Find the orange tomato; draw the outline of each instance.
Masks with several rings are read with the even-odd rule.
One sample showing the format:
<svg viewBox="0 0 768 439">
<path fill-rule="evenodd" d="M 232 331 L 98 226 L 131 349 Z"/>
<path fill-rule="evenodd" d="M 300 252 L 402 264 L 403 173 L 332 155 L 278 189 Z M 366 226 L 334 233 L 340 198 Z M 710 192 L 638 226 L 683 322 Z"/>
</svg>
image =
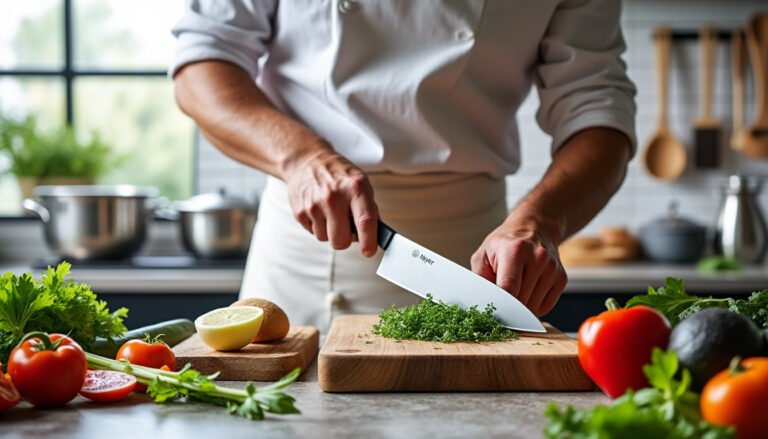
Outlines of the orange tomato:
<svg viewBox="0 0 768 439">
<path fill-rule="evenodd" d="M 740 361 L 735 359 L 730 368 L 719 373 L 710 380 L 705 386 L 702 393 L 700 402 L 703 418 L 710 423 L 718 425 L 734 425 L 738 439 L 763 439 L 768 438 L 768 385 L 768 357 L 758 357 Z"/>
</svg>

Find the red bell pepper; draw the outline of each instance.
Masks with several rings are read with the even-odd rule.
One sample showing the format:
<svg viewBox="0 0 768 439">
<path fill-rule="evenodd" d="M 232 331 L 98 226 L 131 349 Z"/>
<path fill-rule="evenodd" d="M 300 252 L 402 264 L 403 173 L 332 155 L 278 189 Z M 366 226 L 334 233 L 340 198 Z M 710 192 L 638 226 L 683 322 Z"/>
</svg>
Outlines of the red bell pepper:
<svg viewBox="0 0 768 439">
<path fill-rule="evenodd" d="M 41 332 L 33 332 L 26 335 L 18 346 L 12 351 L 8 363 L 8 371 L 16 388 L 24 399 L 36 406 L 45 407 L 59 406 L 67 403 L 77 395 L 84 383 L 87 369 L 87 362 L 84 351 L 75 341 L 66 335 L 58 334 L 49 335 Z"/>
<path fill-rule="evenodd" d="M 586 320 L 581 326 L 578 333 L 578 355 L 582 367 L 595 383 L 612 399 L 624 394 L 629 389 L 636 390 L 648 386 L 648 381 L 643 371 L 643 365 L 651 363 L 651 354 L 654 347 L 666 349 L 671 331 L 670 323 L 661 313 L 649 307 L 643 306 L 636 306 L 629 308 L 620 308 L 614 299 L 608 299 L 606 303 L 607 311 Z"/>
</svg>

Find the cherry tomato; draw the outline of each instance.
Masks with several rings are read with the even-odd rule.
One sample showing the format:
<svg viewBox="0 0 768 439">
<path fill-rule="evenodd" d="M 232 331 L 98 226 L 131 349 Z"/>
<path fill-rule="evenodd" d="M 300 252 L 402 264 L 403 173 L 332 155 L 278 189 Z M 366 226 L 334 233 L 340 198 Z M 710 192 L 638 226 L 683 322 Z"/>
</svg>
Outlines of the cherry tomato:
<svg viewBox="0 0 768 439">
<path fill-rule="evenodd" d="M 2 369 L 2 365 L 0 363 L 0 412 L 7 410 L 16 405 L 21 399 L 20 395 L 12 383 L 5 375 L 1 373 Z"/>
<path fill-rule="evenodd" d="M 125 398 L 136 388 L 137 380 L 134 376 L 122 372 L 103 370 L 89 370 L 86 375 L 85 382 L 79 393 L 84 397 L 99 402 L 114 402 Z"/>
<path fill-rule="evenodd" d="M 768 357 L 757 357 L 741 361 L 735 358 L 730 368 L 719 373 L 707 382 L 703 390 L 700 401 L 700 405 L 703 418 L 714 425 L 734 425 L 738 439 L 763 439 L 768 438 L 768 395 Z"/>
<path fill-rule="evenodd" d="M 644 306 L 637 306 L 629 308 L 619 308 L 615 300 L 609 299 L 606 304 L 609 310 L 588 319 L 581 326 L 578 333 L 578 356 L 583 369 L 598 386 L 612 399 L 624 394 L 629 389 L 635 390 L 648 386 L 648 381 L 643 371 L 643 366 L 651 362 L 651 354 L 654 347 L 666 349 L 671 331 L 671 326 L 665 317 L 654 309 Z"/>
<path fill-rule="evenodd" d="M 175 355 L 169 346 L 157 338 L 152 340 L 148 337 L 143 340 L 138 339 L 130 340 L 121 346 L 116 356 L 118 360 L 123 359 L 127 360 L 132 364 L 150 367 L 159 369 L 165 366 L 172 371 L 176 371 L 176 359 Z M 137 384 L 136 391 L 145 391 L 147 386 L 142 384 Z"/>
<path fill-rule="evenodd" d="M 66 335 L 58 334 L 49 335 L 41 332 L 34 332 L 26 335 L 21 342 L 11 353 L 8 364 L 8 369 L 13 383 L 22 397 L 34 405 L 41 407 L 49 407 L 62 405 L 72 400 L 78 393 L 84 382 L 87 369 L 87 362 L 85 354 L 81 347 L 73 340 Z"/>
</svg>

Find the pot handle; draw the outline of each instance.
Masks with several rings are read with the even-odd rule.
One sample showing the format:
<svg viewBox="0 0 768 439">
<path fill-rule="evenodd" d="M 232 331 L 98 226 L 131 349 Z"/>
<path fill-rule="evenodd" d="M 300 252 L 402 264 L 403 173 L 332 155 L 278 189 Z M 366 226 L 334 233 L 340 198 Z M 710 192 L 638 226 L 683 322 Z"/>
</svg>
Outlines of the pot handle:
<svg viewBox="0 0 768 439">
<path fill-rule="evenodd" d="M 154 211 L 154 217 L 164 219 L 166 220 L 175 221 L 179 219 L 179 212 L 173 209 L 169 208 L 160 208 Z"/>
<path fill-rule="evenodd" d="M 50 214 L 49 210 L 37 201 L 31 198 L 27 198 L 22 201 L 22 207 L 27 211 L 34 214 L 40 218 L 44 223 L 48 223 L 50 220 Z"/>
</svg>

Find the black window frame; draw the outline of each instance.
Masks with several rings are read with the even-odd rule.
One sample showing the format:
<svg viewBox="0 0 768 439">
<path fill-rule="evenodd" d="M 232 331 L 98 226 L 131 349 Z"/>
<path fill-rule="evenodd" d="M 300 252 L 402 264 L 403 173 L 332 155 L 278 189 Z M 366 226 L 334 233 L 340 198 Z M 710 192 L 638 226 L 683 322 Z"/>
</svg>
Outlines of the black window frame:
<svg viewBox="0 0 768 439">
<path fill-rule="evenodd" d="M 75 104 L 74 83 L 77 78 L 84 77 L 165 77 L 167 74 L 166 70 L 154 69 L 114 69 L 110 68 L 88 69 L 77 69 L 73 59 L 73 4 L 74 0 L 61 0 L 63 9 L 63 31 L 64 53 L 63 65 L 61 69 L 26 69 L 22 68 L 0 69 L 0 77 L 57 78 L 64 81 L 65 93 L 64 99 L 65 111 L 65 125 L 73 126 L 75 122 L 74 113 Z"/>
</svg>

